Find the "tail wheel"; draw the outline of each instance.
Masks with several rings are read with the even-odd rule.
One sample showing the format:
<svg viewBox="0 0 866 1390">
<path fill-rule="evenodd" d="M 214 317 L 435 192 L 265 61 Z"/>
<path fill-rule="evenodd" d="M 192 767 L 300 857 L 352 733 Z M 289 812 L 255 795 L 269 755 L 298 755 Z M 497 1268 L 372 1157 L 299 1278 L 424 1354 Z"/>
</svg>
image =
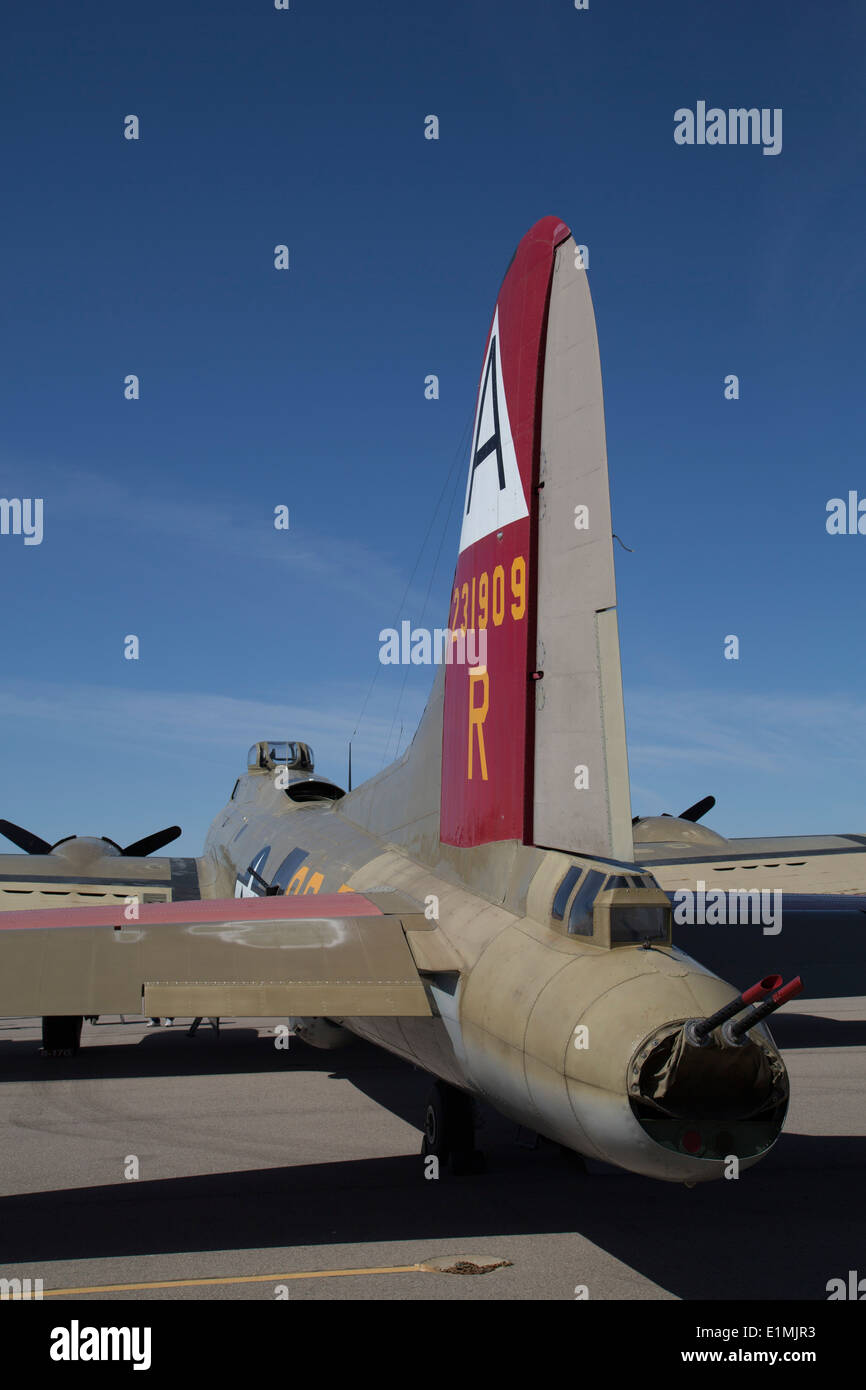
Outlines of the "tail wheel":
<svg viewBox="0 0 866 1390">
<path fill-rule="evenodd" d="M 423 1155 L 434 1155 L 443 1160 L 447 1160 L 448 1154 L 442 1142 L 442 1118 L 441 1111 L 432 1098 L 428 1101 L 425 1113 L 424 1132 L 422 1151 Z"/>
<path fill-rule="evenodd" d="M 442 1164 L 450 1163 L 451 1171 L 457 1175 L 481 1172 L 484 1167 L 483 1155 L 474 1148 L 474 1108 L 472 1098 L 456 1088 L 438 1080 L 434 1085 L 426 1104 L 422 1156 L 436 1156 Z"/>
</svg>

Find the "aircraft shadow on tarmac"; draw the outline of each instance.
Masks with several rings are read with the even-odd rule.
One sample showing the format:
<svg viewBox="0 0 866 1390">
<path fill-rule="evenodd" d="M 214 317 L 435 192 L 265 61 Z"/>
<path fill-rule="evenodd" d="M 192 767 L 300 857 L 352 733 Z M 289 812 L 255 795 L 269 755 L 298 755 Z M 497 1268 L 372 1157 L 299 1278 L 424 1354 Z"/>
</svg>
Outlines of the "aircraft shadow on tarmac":
<svg viewBox="0 0 866 1390">
<path fill-rule="evenodd" d="M 390 1055 L 360 1041 L 339 1052 L 314 1049 L 291 1037 L 288 1050 L 276 1049 L 273 1036 L 260 1036 L 254 1027 L 225 1029 L 219 1037 L 204 1023 L 193 1038 L 186 1037 L 186 1023 L 170 1029 L 155 1030 L 137 1039 L 99 1045 L 99 1026 L 83 1025 L 81 1050 L 76 1057 L 42 1057 L 38 1039 L 17 1040 L 8 1036 L 0 1039 L 0 1082 L 52 1080 L 84 1080 L 282 1072 L 294 1070 L 332 1071 L 337 1057 L 381 1056 L 387 1063 Z M 395 1066 L 404 1065 L 394 1057 Z"/>
<path fill-rule="evenodd" d="M 9 1037 L 16 1029 L 5 1028 L 6 1037 L 0 1037 L 0 1083 L 161 1077 L 251 1074 L 302 1071 L 331 1072 L 367 1091 L 366 1080 L 380 1072 L 390 1075 L 400 1071 L 421 1078 L 421 1106 L 431 1083 L 425 1074 L 380 1049 L 359 1040 L 342 1049 L 331 1051 L 316 1050 L 292 1038 L 288 1050 L 276 1049 L 273 1037 L 260 1035 L 255 1028 L 231 1027 L 219 1037 L 210 1029 L 201 1028 L 194 1038 L 187 1038 L 185 1025 L 106 1045 L 98 1044 L 99 1026 L 84 1025 L 81 1053 L 75 1058 L 41 1057 L 38 1040 Z M 772 1030 L 781 1049 L 863 1046 L 866 1042 L 866 1019 L 832 1019 L 811 1015 L 780 1012 L 772 1021 Z M 420 1123 L 418 1105 L 411 1114 L 397 1112 L 412 1123 Z"/>
<path fill-rule="evenodd" d="M 519 1258 L 519 1250 L 509 1252 L 508 1236 L 556 1234 L 550 1261 L 563 1262 L 563 1297 L 571 1298 L 573 1285 L 587 1282 L 592 1298 L 592 1271 L 567 1254 L 561 1239 L 576 1233 L 679 1298 L 825 1299 L 827 1281 L 861 1266 L 866 1237 L 862 1192 L 866 1137 L 784 1135 L 770 1156 L 738 1179 L 693 1188 L 655 1182 L 598 1164 L 584 1174 L 549 1144 L 519 1148 L 514 1125 L 484 1107 L 479 1141 L 489 1158 L 487 1174 L 425 1181 L 420 1153 L 23 1194 L 0 1199 L 0 1260 L 8 1265 L 205 1250 L 311 1248 L 301 1267 L 324 1267 L 315 1246 L 421 1240 L 432 1254 L 464 1248 L 476 1237 L 501 1239 L 504 1256 Z M 417 1127 L 429 1081 L 424 1073 L 361 1042 L 335 1054 L 295 1045 L 275 1063 L 281 1069 L 316 1070 L 350 1080 L 360 1091 Z M 177 1074 L 191 1070 L 185 1056 L 180 1064 L 173 1034 L 145 1038 L 139 1046 L 91 1049 L 62 1067 L 81 1077 Z M 198 1062 L 207 1071 L 274 1070 L 253 1030 L 236 1030 L 207 1048 L 216 1054 L 212 1062 L 198 1052 Z M 30 1052 L 19 1057 L 19 1080 L 47 1074 L 31 1043 L 11 1045 Z M 790 1017 L 789 1022 L 826 1026 L 828 1020 Z M 291 1089 L 287 1085 L 286 1124 L 292 1124 Z M 829 1030 L 827 1044 L 849 1038 Z M 274 1273 L 284 1263 L 275 1252 Z M 8 1068 L 9 1044 L 1 1051 Z"/>
<path fill-rule="evenodd" d="M 690 1190 L 606 1169 L 599 1175 L 581 1174 L 551 1150 L 493 1149 L 489 1173 L 471 1178 L 424 1181 L 420 1157 L 388 1157 L 28 1194 L 0 1200 L 0 1249 L 7 1264 L 209 1250 L 261 1249 L 393 1241 L 425 1241 L 430 1254 L 467 1247 L 477 1237 L 501 1238 L 503 1255 L 520 1259 L 507 1237 L 555 1233 L 559 1239 L 550 1260 L 563 1263 L 563 1297 L 570 1297 L 573 1284 L 593 1282 L 577 1251 L 569 1262 L 560 1237 L 575 1232 L 681 1299 L 824 1299 L 827 1281 L 863 1264 L 864 1224 L 861 1201 L 866 1138 L 817 1137 L 784 1136 L 774 1154 L 737 1182 L 718 1182 Z M 323 1267 L 313 1248 L 301 1267 Z M 274 1273 L 281 1270 L 280 1253 L 274 1253 Z"/>
<path fill-rule="evenodd" d="M 823 1047 L 853 1047 L 866 1045 L 866 1019 L 836 1019 L 804 1014 L 779 1012 L 772 1020 L 772 1033 L 781 1050 L 808 1049 Z"/>
<path fill-rule="evenodd" d="M 0 1041 L 0 1079 L 6 1083 L 43 1081 L 62 1082 L 191 1076 L 282 1074 L 286 1081 L 286 1117 L 291 1122 L 291 1080 L 294 1073 L 314 1072 L 350 1082 L 356 1089 L 419 1130 L 419 1145 L 427 1096 L 433 1083 L 429 1074 L 360 1039 L 338 1050 L 319 1050 L 292 1038 L 289 1049 L 277 1051 L 271 1037 L 260 1038 L 254 1029 L 233 1028 L 217 1038 L 213 1031 L 187 1040 L 180 1030 L 149 1034 L 137 1042 L 84 1047 L 77 1057 L 41 1057 L 38 1040 Z M 518 1127 L 484 1106 L 480 1123 L 504 1124 L 515 1134 Z"/>
</svg>

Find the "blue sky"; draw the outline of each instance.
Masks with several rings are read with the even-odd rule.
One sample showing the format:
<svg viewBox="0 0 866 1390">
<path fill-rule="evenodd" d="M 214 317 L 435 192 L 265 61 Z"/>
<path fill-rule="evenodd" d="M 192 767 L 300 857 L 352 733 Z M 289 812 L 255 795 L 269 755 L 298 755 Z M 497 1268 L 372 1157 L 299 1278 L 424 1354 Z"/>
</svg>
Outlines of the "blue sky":
<svg viewBox="0 0 866 1390">
<path fill-rule="evenodd" d="M 826 500 L 865 487 L 862 229 L 866 15 L 860 5 L 640 3 L 480 0 L 422 6 L 293 0 L 287 13 L 259 3 L 18 6 L 6 17 L 0 79 L 4 129 L 0 496 L 45 498 L 44 543 L 0 535 L 0 751 L 4 814 L 51 840 L 76 831 L 129 840 L 176 819 L 186 830 L 179 849 L 194 854 L 258 736 L 308 739 L 324 772 L 343 779 L 346 746 L 378 666 L 378 631 L 404 618 L 431 626 L 446 622 L 471 414 L 485 336 L 499 283 L 521 234 L 543 214 L 560 215 L 586 245 L 601 348 L 614 528 L 635 553 L 616 552 L 634 810 L 675 812 L 710 791 L 720 803 L 708 823 L 727 833 L 866 831 L 863 600 L 866 537 L 826 535 Z M 369 775 L 412 736 L 431 673 L 380 667 L 355 742 L 356 776 Z M 675 145 L 674 110 L 707 104 L 783 108 L 783 151 Z M 740 636 L 740 661 L 722 659 L 725 634 Z M 275 244 L 290 246 L 291 270 L 274 271 Z M 122 399 L 126 374 L 140 376 L 141 400 Z M 740 376 L 740 400 L 723 400 L 725 374 Z M 123 660 L 125 634 L 140 636 L 140 660 Z M 273 508 L 290 507 L 290 531 L 273 531 Z M 440 400 L 424 400 L 426 374 L 439 374 Z M 127 113 L 141 120 L 139 141 L 122 138 Z M 439 115 L 440 140 L 424 140 L 426 114 Z"/>
</svg>

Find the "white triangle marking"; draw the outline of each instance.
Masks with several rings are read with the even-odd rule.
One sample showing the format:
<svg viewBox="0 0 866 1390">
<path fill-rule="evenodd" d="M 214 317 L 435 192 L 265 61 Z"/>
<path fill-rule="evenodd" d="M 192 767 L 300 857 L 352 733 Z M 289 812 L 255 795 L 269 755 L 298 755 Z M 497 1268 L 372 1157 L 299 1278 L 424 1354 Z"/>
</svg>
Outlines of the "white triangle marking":
<svg viewBox="0 0 866 1390">
<path fill-rule="evenodd" d="M 459 549 L 460 553 L 480 539 L 529 514 L 513 442 L 502 371 L 498 305 L 491 330 L 490 342 L 482 373 L 476 409 Z"/>
</svg>

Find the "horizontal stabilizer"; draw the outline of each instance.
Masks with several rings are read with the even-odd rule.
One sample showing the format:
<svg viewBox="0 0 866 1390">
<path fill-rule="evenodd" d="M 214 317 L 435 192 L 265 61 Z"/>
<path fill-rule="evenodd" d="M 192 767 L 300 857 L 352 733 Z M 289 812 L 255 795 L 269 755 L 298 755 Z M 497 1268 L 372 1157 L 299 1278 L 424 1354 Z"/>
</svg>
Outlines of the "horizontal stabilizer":
<svg viewBox="0 0 866 1390">
<path fill-rule="evenodd" d="M 377 901 L 354 892 L 314 896 L 213 900 L 141 905 L 132 921 L 126 918 L 123 906 L 7 912 L 0 916 L 0 1016 L 39 1016 L 144 1013 L 151 1015 L 269 1017 L 276 1015 L 343 1017 L 431 1016 L 430 1006 L 405 936 L 403 916 L 382 910 L 390 895 L 376 895 Z M 415 931 L 424 925 L 423 915 L 405 912 L 405 926 Z"/>
</svg>

